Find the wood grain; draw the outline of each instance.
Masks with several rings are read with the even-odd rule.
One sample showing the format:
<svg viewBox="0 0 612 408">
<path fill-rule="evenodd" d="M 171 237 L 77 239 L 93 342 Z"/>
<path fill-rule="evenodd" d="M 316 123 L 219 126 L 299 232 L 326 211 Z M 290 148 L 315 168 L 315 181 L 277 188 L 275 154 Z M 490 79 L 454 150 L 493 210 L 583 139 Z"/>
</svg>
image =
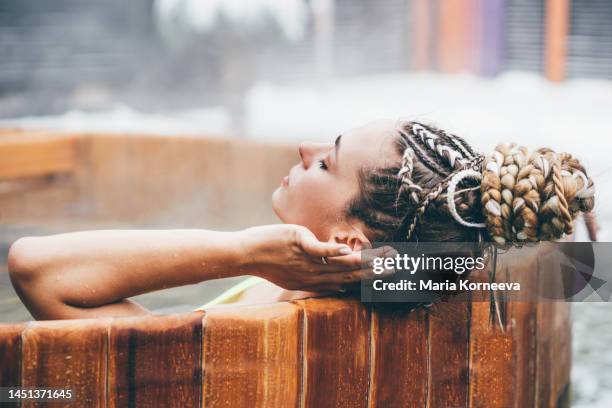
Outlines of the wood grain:
<svg viewBox="0 0 612 408">
<path fill-rule="evenodd" d="M 490 321 L 490 304 L 486 302 L 476 302 L 472 304 L 470 332 L 470 388 L 469 392 L 470 398 L 469 407 L 504 408 L 513 406 L 514 395 L 516 387 L 514 375 L 516 367 L 513 357 L 513 341 L 510 334 L 502 331 L 498 324 Z"/>
<path fill-rule="evenodd" d="M 417 407 L 426 406 L 427 402 L 428 372 L 428 319 L 426 310 L 420 309 L 410 311 L 377 309 L 372 310 L 372 347 L 370 385 L 370 407 L 391 408 L 399 408 L 413 406 Z"/>
<path fill-rule="evenodd" d="M 208 310 L 204 320 L 203 357 L 204 376 L 203 385 L 203 406 L 208 408 L 225 407 L 268 407 L 289 408 L 299 406 L 302 377 L 302 312 L 300 307 L 289 303 L 280 303 L 263 306 L 237 306 L 214 308 Z"/>
<path fill-rule="evenodd" d="M 325 298 L 295 302 L 304 308 L 304 354 L 305 358 L 303 372 L 302 405 L 306 407 L 347 407 L 367 407 L 370 349 L 370 313 L 358 300 Z"/>
<path fill-rule="evenodd" d="M 429 308 L 429 387 L 428 398 L 430 407 L 460 407 L 467 406 L 468 401 L 469 377 L 469 347 L 470 303 L 464 302 L 440 302 Z"/>
<path fill-rule="evenodd" d="M 518 257 L 514 257 L 509 254 L 503 267 L 507 269 L 508 281 L 520 283 L 522 290 L 519 300 L 508 302 L 508 318 L 512 324 L 510 328 L 513 336 L 513 357 L 516 365 L 515 374 L 516 388 L 514 407 L 518 408 L 535 406 L 536 382 L 535 384 L 536 372 L 537 346 L 537 301 L 535 293 L 527 293 L 537 289 L 537 282 L 538 272 L 537 257 L 532 254 L 524 254 L 518 263 Z"/>
<path fill-rule="evenodd" d="M 551 354 L 554 361 L 551 371 L 552 376 L 551 381 L 551 392 L 550 407 L 556 407 L 560 398 L 564 392 L 564 388 L 568 387 L 570 383 L 571 353 L 571 341 L 570 310 L 570 303 L 560 301 L 552 302 L 553 314 L 551 340 Z"/>
<path fill-rule="evenodd" d="M 28 177 L 42 176 L 55 173 L 68 172 L 75 170 L 77 166 L 77 159 L 76 154 L 79 137 L 71 135 L 30 134 L 24 133 L 16 135 L 5 135 L 0 138 L 0 180 Z"/>
<path fill-rule="evenodd" d="M 554 304 L 552 300 L 545 295 L 552 295 L 551 289 L 555 282 L 554 276 L 543 268 L 547 260 L 538 259 L 538 280 L 537 284 L 538 292 L 541 297 L 537 304 L 536 316 L 537 324 L 536 336 L 537 342 L 536 369 L 536 405 L 539 407 L 552 407 L 551 403 L 556 397 L 552 395 L 552 371 L 557 363 L 556 356 L 552 355 L 553 320 L 554 316 Z"/>
<path fill-rule="evenodd" d="M 67 406 L 106 407 L 107 346 L 109 319 L 35 322 L 29 322 L 22 335 L 23 349 L 22 387 L 46 387 L 71 389 L 77 404 L 69 402 L 65 403 L 39 403 L 28 401 L 22 403 L 22 407 L 43 407 Z"/>
<path fill-rule="evenodd" d="M 26 324 L 0 324 L 0 387 L 15 387 L 21 385 L 22 342 L 21 336 Z"/>
<path fill-rule="evenodd" d="M 134 407 L 139 406 L 180 407 L 199 406 L 201 401 L 201 376 L 202 372 L 201 361 L 202 313 L 115 319 L 110 329 L 109 356 L 109 375 L 108 380 L 109 392 L 108 407 Z"/>
</svg>

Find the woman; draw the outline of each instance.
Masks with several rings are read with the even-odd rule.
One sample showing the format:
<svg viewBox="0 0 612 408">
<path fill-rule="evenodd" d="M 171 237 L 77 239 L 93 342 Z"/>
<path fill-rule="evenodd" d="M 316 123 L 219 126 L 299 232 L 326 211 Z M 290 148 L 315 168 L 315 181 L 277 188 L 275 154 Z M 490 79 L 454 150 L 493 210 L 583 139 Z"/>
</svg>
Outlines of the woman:
<svg viewBox="0 0 612 408">
<path fill-rule="evenodd" d="M 139 231 L 93 231 L 18 240 L 10 249 L 9 268 L 16 291 L 36 319 L 131 315 L 148 312 L 127 298 L 150 291 L 230 276 L 255 275 L 290 291 L 265 294 L 281 300 L 311 295 L 297 290 L 320 291 L 338 291 L 368 275 L 371 271 L 361 268 L 360 251 L 375 241 L 468 242 L 492 241 L 499 245 L 557 239 L 572 232 L 574 220 L 579 212 L 589 212 L 594 206 L 593 183 L 580 163 L 569 154 L 543 149 L 531 153 L 514 145 L 502 145 L 486 158 L 478 154 L 462 139 L 438 129 L 418 123 L 387 120 L 373 123 L 339 136 L 333 144 L 303 143 L 299 149 L 301 160 L 282 181 L 272 198 L 274 211 L 286 225 L 260 226 L 237 232 L 220 232 L 197 230 Z M 263 293 L 261 284 L 255 291 Z"/>
</svg>

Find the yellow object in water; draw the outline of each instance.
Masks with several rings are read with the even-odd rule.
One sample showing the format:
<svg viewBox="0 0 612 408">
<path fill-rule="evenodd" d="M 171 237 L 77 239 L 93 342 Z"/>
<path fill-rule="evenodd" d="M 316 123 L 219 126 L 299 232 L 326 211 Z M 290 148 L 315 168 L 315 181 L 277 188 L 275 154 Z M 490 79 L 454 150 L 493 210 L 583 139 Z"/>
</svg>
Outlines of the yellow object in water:
<svg viewBox="0 0 612 408">
<path fill-rule="evenodd" d="M 266 281 L 265 279 L 257 277 L 251 277 L 233 286 L 212 300 L 201 306 L 195 310 L 199 311 L 211 306 L 215 305 L 224 304 L 228 304 L 238 302 L 240 299 L 248 289 L 258 284 Z"/>
</svg>

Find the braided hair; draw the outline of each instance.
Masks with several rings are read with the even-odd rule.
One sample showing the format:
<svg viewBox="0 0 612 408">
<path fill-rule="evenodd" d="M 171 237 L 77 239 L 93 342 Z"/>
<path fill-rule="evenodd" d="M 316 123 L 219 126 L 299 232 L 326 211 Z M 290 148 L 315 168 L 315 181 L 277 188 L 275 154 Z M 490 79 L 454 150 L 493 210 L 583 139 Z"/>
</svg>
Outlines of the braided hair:
<svg viewBox="0 0 612 408">
<path fill-rule="evenodd" d="M 348 205 L 347 216 L 363 221 L 375 241 L 467 242 L 490 241 L 500 246 L 515 242 L 535 242 L 543 240 L 555 240 L 573 231 L 573 222 L 579 212 L 592 211 L 594 204 L 594 187 L 583 166 L 568 153 L 556 153 L 549 149 L 540 149 L 530 153 L 527 148 L 512 144 L 500 145 L 487 157 L 480 155 L 462 138 L 431 126 L 416 122 L 401 123 L 393 143 L 399 159 L 387 167 L 365 168 L 359 173 L 360 192 Z"/>
</svg>

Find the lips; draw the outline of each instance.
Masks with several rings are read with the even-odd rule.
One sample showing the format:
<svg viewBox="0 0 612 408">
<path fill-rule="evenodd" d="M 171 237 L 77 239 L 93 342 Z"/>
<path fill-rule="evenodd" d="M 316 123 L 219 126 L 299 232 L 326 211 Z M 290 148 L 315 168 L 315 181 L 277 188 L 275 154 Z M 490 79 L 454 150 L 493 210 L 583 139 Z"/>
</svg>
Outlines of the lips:
<svg viewBox="0 0 612 408">
<path fill-rule="evenodd" d="M 282 179 L 281 184 L 281 186 L 285 187 L 289 187 L 292 178 L 295 179 L 294 176 L 296 176 L 294 172 L 299 171 L 298 169 L 300 166 L 300 164 L 297 164 L 291 168 L 286 176 Z"/>
</svg>

